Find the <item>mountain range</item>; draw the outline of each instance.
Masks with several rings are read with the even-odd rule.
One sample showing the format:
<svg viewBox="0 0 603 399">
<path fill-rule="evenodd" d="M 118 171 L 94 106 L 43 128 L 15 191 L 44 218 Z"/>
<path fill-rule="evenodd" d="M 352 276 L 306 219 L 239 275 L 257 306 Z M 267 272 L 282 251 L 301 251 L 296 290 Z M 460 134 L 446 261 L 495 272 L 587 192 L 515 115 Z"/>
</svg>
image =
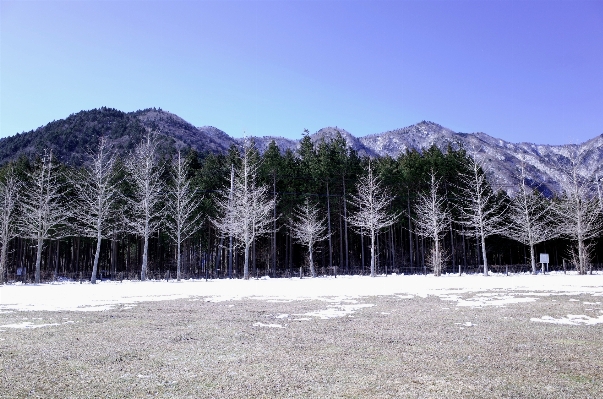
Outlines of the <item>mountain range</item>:
<svg viewBox="0 0 603 399">
<path fill-rule="evenodd" d="M 532 185 L 548 195 L 561 190 L 561 184 L 572 158 L 580 157 L 580 173 L 588 179 L 603 178 L 603 134 L 580 144 L 552 145 L 541 145 L 529 143 L 512 143 L 492 137 L 484 133 L 467 133 L 455 132 L 436 123 L 423 121 L 414 125 L 390 131 L 358 137 L 340 127 L 325 127 L 310 135 L 312 141 L 329 140 L 339 133 L 343 136 L 347 144 L 361 155 L 375 157 L 387 156 L 396 157 L 408 150 L 421 151 L 434 145 L 442 149 L 462 147 L 482 161 L 494 187 L 513 192 L 518 183 L 518 166 L 523 163 Z M 239 145 L 241 141 L 212 126 L 196 127 L 173 113 L 153 108 L 128 113 L 104 107 L 97 109 L 79 112 L 31 131 L 0 139 L 0 165 L 24 155 L 32 157 L 49 147 L 62 162 L 74 165 L 82 164 L 90 147 L 100 135 L 107 137 L 119 153 L 126 154 L 141 140 L 147 128 L 161 132 L 163 151 L 169 152 L 176 148 L 192 148 L 200 152 L 224 153 L 232 144 Z M 264 136 L 254 138 L 256 145 L 262 153 L 273 139 L 282 151 L 289 149 L 296 150 L 300 141 L 282 137 Z"/>
</svg>

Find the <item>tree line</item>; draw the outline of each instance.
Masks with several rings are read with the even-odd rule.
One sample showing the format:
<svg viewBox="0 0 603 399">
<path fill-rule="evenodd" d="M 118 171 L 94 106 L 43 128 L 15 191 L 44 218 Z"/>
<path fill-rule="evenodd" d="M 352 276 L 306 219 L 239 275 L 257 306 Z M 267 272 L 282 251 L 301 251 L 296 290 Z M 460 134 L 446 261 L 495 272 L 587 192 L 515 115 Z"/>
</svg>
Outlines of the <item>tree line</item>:
<svg viewBox="0 0 603 399">
<path fill-rule="evenodd" d="M 407 151 L 398 157 L 371 158 L 358 156 L 341 135 L 314 143 L 306 131 L 297 150 L 282 152 L 273 141 L 261 155 L 251 139 L 223 154 L 199 154 L 189 149 L 168 154 L 158 151 L 159 134 L 149 131 L 130 154 L 119 157 L 102 136 L 81 168 L 58 163 L 48 149 L 34 159 L 23 157 L 0 168 L 0 277 L 1 281 L 46 281 L 65 278 L 95 281 L 100 278 L 127 279 L 235 278 L 308 276 L 350 274 L 427 273 L 459 273 L 499 271 L 503 270 L 538 272 L 537 252 L 549 252 L 551 266 L 585 274 L 598 265 L 603 225 L 603 200 L 599 181 L 580 174 L 580 157 L 573 157 L 562 182 L 564 191 L 551 198 L 544 197 L 527 177 L 523 165 L 517 166 L 518 185 L 509 194 L 489 182 L 489 172 L 473 153 L 462 148 L 441 150 L 434 146 L 423 151 Z"/>
</svg>

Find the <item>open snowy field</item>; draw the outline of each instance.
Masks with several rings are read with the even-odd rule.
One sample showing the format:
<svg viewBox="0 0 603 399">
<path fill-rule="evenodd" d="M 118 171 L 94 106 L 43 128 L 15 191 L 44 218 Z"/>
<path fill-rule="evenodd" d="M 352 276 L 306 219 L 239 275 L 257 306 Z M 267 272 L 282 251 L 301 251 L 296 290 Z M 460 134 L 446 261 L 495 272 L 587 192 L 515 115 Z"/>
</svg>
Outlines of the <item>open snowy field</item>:
<svg viewBox="0 0 603 399">
<path fill-rule="evenodd" d="M 66 282 L 36 285 L 12 285 L 0 286 L 0 311 L 19 310 L 52 311 L 100 311 L 114 308 L 118 305 L 134 305 L 141 302 L 177 299 L 195 299 L 215 302 L 247 299 L 277 301 L 321 300 L 333 303 L 349 300 L 360 300 L 364 297 L 400 295 L 421 297 L 434 296 L 455 302 L 459 306 L 492 306 L 534 301 L 541 297 L 553 294 L 585 294 L 603 298 L 603 274 L 582 276 L 575 274 L 554 273 L 545 275 L 520 274 L 507 276 L 494 274 L 487 277 L 480 275 L 447 275 L 439 277 L 414 275 L 410 276 L 393 275 L 373 278 L 362 276 L 340 276 L 336 278 L 273 279 L 231 280 L 146 281 L 100 282 L 94 285 L 88 283 Z"/>
<path fill-rule="evenodd" d="M 603 275 L 549 275 L 435 276 L 340 277 L 336 278 L 190 281 L 102 282 L 96 285 L 69 283 L 0 286 L 0 398 L 134 397 L 244 398 L 248 397 L 375 398 L 421 397 L 428 398 L 505 398 L 512 397 L 557 398 L 603 398 Z"/>
</svg>

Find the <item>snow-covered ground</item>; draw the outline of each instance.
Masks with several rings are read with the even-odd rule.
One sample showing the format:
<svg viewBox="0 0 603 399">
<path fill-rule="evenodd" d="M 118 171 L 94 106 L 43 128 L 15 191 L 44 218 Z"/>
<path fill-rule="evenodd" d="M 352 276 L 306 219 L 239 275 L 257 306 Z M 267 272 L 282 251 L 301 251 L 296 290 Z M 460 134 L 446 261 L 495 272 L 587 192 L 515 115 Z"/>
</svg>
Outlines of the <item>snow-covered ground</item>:
<svg viewBox="0 0 603 399">
<path fill-rule="evenodd" d="M 495 306 L 534 301 L 541 297 L 556 294 L 572 295 L 587 294 L 597 297 L 603 297 L 603 274 L 581 276 L 574 274 L 553 273 L 548 275 L 493 275 L 486 277 L 479 275 L 448 275 L 440 277 L 426 276 L 382 276 L 374 278 L 360 276 L 328 278 L 237 280 L 146 281 L 100 282 L 96 284 L 68 282 L 33 285 L 23 285 L 19 284 L 0 286 L 0 312 L 19 310 L 52 311 L 100 311 L 110 309 L 118 305 L 128 307 L 140 302 L 187 298 L 191 300 L 223 301 L 247 298 L 272 301 L 321 300 L 340 305 L 331 312 L 350 312 L 342 302 L 353 304 L 363 297 L 379 295 L 394 295 L 405 298 L 422 297 L 434 295 L 444 300 L 455 302 L 457 306 Z"/>
</svg>

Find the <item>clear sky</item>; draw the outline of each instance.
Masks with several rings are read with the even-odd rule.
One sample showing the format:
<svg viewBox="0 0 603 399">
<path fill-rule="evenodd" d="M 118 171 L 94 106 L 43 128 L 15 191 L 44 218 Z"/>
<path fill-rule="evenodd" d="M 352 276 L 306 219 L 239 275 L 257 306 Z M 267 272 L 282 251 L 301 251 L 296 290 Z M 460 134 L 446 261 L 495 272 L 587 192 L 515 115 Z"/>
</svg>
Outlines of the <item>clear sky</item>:
<svg viewBox="0 0 603 399">
<path fill-rule="evenodd" d="M 390 130 L 429 120 L 460 132 L 483 132 L 512 142 L 527 141 L 546 144 L 578 143 L 603 133 L 603 1 L 528 1 L 206 1 L 0 1 L 0 138 L 32 129 L 82 110 L 106 106 L 126 111 L 156 107 L 172 112 L 197 126 L 213 125 L 236 137 L 243 135 L 278 135 L 298 139 L 305 128 L 313 132 L 325 126 L 339 126 L 358 136 Z"/>
</svg>

